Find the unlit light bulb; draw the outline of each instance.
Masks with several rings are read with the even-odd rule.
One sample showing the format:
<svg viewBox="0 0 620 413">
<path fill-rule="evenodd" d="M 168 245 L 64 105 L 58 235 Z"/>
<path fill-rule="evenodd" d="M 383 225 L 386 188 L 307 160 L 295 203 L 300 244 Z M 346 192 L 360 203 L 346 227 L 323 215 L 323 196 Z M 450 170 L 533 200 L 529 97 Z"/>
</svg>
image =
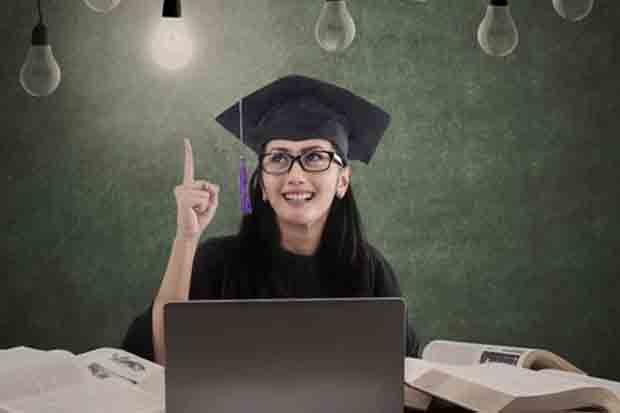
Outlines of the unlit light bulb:
<svg viewBox="0 0 620 413">
<path fill-rule="evenodd" d="M 106 13 L 110 11 L 119 5 L 120 0 L 84 0 L 85 4 L 90 8 L 96 12 L 101 13 Z"/>
<path fill-rule="evenodd" d="M 193 55 L 193 43 L 183 18 L 179 17 L 163 17 L 155 33 L 152 45 L 153 59 L 161 66 L 170 70 L 176 70 L 186 66 L 190 61 Z"/>
<path fill-rule="evenodd" d="M 322 48 L 329 52 L 339 52 L 348 48 L 355 38 L 356 28 L 352 17 L 347 8 L 346 0 L 326 0 L 324 3 L 315 27 L 315 36 L 317 41 Z"/>
<path fill-rule="evenodd" d="M 488 6 L 484 17 L 478 28 L 477 35 L 477 39 L 479 44 L 485 53 L 494 56 L 505 56 L 513 52 L 518 44 L 519 37 L 516 25 L 511 15 L 507 0 L 491 0 Z"/>
<path fill-rule="evenodd" d="M 580 20 L 584 18 L 589 15 L 593 7 L 594 0 L 552 0 L 553 6 L 557 13 L 562 17 L 567 20 L 575 22 Z"/>
<path fill-rule="evenodd" d="M 59 85 L 61 80 L 61 70 L 53 54 L 52 49 L 47 40 L 47 30 L 45 25 L 40 21 L 33 30 L 31 46 L 28 51 L 25 61 L 20 70 L 20 82 L 25 91 L 31 95 L 36 97 L 49 95 L 55 91 Z"/>
</svg>

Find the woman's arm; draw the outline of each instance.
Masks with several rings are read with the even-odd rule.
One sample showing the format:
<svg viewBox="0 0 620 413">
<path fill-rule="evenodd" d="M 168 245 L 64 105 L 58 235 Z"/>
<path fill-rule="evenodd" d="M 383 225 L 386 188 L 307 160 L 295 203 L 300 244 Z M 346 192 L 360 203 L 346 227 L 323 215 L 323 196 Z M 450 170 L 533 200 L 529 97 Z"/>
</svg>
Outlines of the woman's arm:
<svg viewBox="0 0 620 413">
<path fill-rule="evenodd" d="M 201 235 L 213 218 L 218 204 L 219 187 L 206 181 L 194 179 L 194 164 L 192 148 L 189 139 L 184 139 L 185 159 L 183 177 L 183 183 L 175 187 L 174 192 L 177 205 L 177 234 L 173 243 L 170 258 L 157 295 L 153 304 L 152 319 L 154 359 L 158 364 L 165 365 L 166 359 L 164 336 L 164 319 L 163 310 L 165 305 L 171 301 L 188 300 L 191 281 L 192 267 L 198 244 Z"/>
<path fill-rule="evenodd" d="M 185 160 L 182 184 L 175 187 L 174 191 L 177 207 L 177 230 L 166 269 L 156 296 L 148 310 L 133 321 L 123 341 L 123 348 L 162 365 L 166 364 L 164 321 L 164 306 L 171 301 L 183 301 L 189 299 L 195 255 L 199 249 L 198 245 L 202 234 L 213 218 L 218 204 L 219 186 L 203 180 L 194 180 L 193 154 L 190 142 L 186 138 L 185 143 Z M 196 269 L 201 274 L 206 271 L 198 265 Z"/>
<path fill-rule="evenodd" d="M 374 296 L 397 297 L 403 297 L 399 280 L 395 274 L 390 264 L 384 256 L 375 248 L 370 246 L 374 261 L 374 273 L 375 289 Z M 406 316 L 406 355 L 409 357 L 420 357 L 420 343 L 412 321 L 409 316 L 409 312 L 407 309 Z"/>
<path fill-rule="evenodd" d="M 191 280 L 193 260 L 195 255 L 198 243 L 198 239 L 176 237 L 173 243 L 171 254 L 168 263 L 167 268 L 162 280 L 159 290 L 153 303 L 152 317 L 153 329 L 153 345 L 155 362 L 164 366 L 166 362 L 164 322 L 164 305 L 172 301 L 179 301 L 188 300 Z"/>
</svg>

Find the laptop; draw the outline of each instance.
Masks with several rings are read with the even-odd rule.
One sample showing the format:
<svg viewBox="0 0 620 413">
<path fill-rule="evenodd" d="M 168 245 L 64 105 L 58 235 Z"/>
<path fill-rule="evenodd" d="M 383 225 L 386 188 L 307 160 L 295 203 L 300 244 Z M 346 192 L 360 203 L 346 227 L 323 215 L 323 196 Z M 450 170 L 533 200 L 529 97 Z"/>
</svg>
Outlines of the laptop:
<svg viewBox="0 0 620 413">
<path fill-rule="evenodd" d="M 198 300 L 168 303 L 164 309 L 167 356 L 165 386 L 166 413 L 332 413 L 402 413 L 405 346 L 405 304 L 402 298 L 367 298 L 218 300 Z"/>
</svg>

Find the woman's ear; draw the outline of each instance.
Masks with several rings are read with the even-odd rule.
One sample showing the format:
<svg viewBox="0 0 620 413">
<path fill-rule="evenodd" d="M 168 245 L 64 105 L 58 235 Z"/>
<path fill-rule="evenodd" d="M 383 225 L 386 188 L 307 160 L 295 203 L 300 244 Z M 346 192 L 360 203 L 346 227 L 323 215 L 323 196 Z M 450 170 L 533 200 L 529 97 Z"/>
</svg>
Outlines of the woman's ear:
<svg viewBox="0 0 620 413">
<path fill-rule="evenodd" d="M 336 189 L 336 196 L 341 200 L 345 195 L 349 185 L 351 176 L 351 169 L 350 165 L 349 165 L 342 169 L 338 177 Z"/>
</svg>

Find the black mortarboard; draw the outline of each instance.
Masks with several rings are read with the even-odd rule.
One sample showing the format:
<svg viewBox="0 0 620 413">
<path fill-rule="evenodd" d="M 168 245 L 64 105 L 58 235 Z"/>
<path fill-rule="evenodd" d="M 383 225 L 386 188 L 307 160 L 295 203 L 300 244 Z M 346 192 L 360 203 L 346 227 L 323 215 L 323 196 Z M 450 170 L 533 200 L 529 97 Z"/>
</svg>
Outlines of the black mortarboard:
<svg viewBox="0 0 620 413">
<path fill-rule="evenodd" d="M 281 138 L 298 140 L 316 138 L 328 139 L 334 143 L 340 154 L 349 160 L 360 160 L 368 164 L 390 121 L 390 115 L 377 106 L 343 88 L 318 80 L 298 75 L 290 75 L 279 79 L 256 91 L 242 99 L 243 142 L 259 155 L 265 143 L 272 139 Z M 240 139 L 240 117 L 239 104 L 236 103 L 216 117 L 217 122 Z"/>
</svg>

